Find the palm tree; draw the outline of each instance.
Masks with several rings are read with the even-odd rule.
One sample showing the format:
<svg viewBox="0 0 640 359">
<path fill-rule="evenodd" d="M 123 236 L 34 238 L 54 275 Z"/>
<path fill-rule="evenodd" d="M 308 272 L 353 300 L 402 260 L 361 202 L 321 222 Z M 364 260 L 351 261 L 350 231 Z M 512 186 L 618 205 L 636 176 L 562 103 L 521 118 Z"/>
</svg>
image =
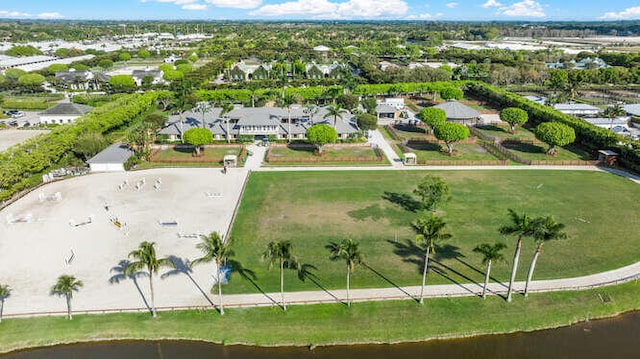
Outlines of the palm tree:
<svg viewBox="0 0 640 359">
<path fill-rule="evenodd" d="M 190 98 L 185 95 L 183 96 L 179 96 L 175 98 L 174 103 L 174 108 L 178 111 L 180 124 L 181 142 L 184 143 L 183 136 L 183 122 L 184 124 L 183 118 L 184 112 L 188 111 L 188 110 L 192 109 L 193 105 Z"/>
<path fill-rule="evenodd" d="M 514 254 L 513 265 L 510 278 L 507 295 L 507 302 L 511 302 L 513 286 L 515 280 L 522 243 L 523 237 L 529 237 L 533 235 L 532 219 L 526 214 L 519 214 L 509 208 L 509 215 L 512 223 L 509 225 L 504 225 L 499 228 L 499 232 L 504 235 L 517 235 L 518 238 Z"/>
<path fill-rule="evenodd" d="M 545 242 L 552 240 L 567 239 L 567 234 L 561 230 L 566 226 L 561 223 L 556 223 L 554 219 L 550 216 L 536 218 L 534 221 L 532 237 L 537 244 L 529 269 L 525 286 L 524 296 L 527 297 L 529 285 L 532 279 L 535 266 L 543 246 Z"/>
<path fill-rule="evenodd" d="M 228 113 L 232 111 L 234 108 L 233 104 L 229 103 L 225 103 L 222 107 L 222 110 L 220 114 L 225 120 L 226 126 L 226 135 L 227 143 L 230 143 L 230 136 L 229 123 L 230 117 L 229 119 Z"/>
<path fill-rule="evenodd" d="M 285 107 L 287 108 L 288 118 L 288 125 L 287 136 L 288 142 L 291 142 L 292 137 L 291 136 L 291 105 L 295 104 L 299 102 L 298 98 L 292 95 L 288 94 L 284 94 L 284 92 L 283 91 L 283 95 L 278 101 L 278 106 L 281 107 Z"/>
<path fill-rule="evenodd" d="M 350 238 L 346 238 L 339 243 L 332 242 L 325 247 L 330 251 L 330 260 L 345 260 L 347 268 L 347 306 L 350 306 L 350 274 L 355 270 L 355 266 L 364 262 L 363 256 L 358 247 L 360 245 Z"/>
<path fill-rule="evenodd" d="M 343 114 L 348 114 L 347 110 L 343 109 L 339 104 L 334 104 L 326 107 L 327 112 L 324 116 L 325 119 L 329 117 L 333 117 L 334 121 L 333 125 L 335 129 L 335 127 L 337 122 L 337 118 L 339 118 L 343 121 Z"/>
<path fill-rule="evenodd" d="M 11 290 L 9 286 L 7 285 L 0 284 L 0 324 L 2 321 L 3 313 L 3 309 L 6 298 L 10 297 Z"/>
<path fill-rule="evenodd" d="M 149 277 L 149 283 L 151 299 L 151 311 L 152 317 L 156 317 L 156 312 L 154 299 L 153 278 L 157 273 L 160 268 L 164 266 L 169 267 L 174 267 L 174 263 L 168 258 L 157 258 L 155 247 L 155 242 L 149 242 L 145 241 L 140 243 L 139 248 L 130 252 L 128 257 L 134 259 L 134 261 L 130 262 L 125 269 L 125 275 L 132 275 L 144 269 L 147 270 Z"/>
<path fill-rule="evenodd" d="M 292 252 L 292 245 L 290 241 L 272 241 L 267 244 L 267 247 L 262 256 L 263 259 L 268 261 L 268 268 L 271 269 L 274 263 L 278 263 L 280 270 L 280 287 L 283 310 L 286 310 L 286 304 L 284 294 L 284 268 L 299 270 L 300 266 L 299 262 Z"/>
<path fill-rule="evenodd" d="M 492 261 L 500 261 L 504 260 L 504 256 L 500 253 L 505 247 L 506 249 L 506 244 L 499 242 L 494 245 L 486 244 L 488 243 L 481 244 L 475 247 L 472 251 L 479 253 L 483 255 L 482 263 L 487 265 L 485 279 L 482 294 L 482 298 L 485 299 L 486 297 L 486 292 L 490 276 Z"/>
<path fill-rule="evenodd" d="M 71 300 L 73 296 L 73 292 L 77 292 L 83 286 L 83 282 L 77 279 L 71 275 L 61 275 L 57 280 L 56 284 L 51 288 L 50 293 L 52 295 L 64 296 L 66 300 L 68 317 L 69 320 L 72 320 Z"/>
<path fill-rule="evenodd" d="M 205 114 L 211 110 L 212 106 L 208 102 L 204 101 L 199 101 L 201 102 L 197 102 L 195 107 L 194 108 L 195 112 L 200 112 L 202 115 L 202 128 L 206 128 L 205 118 Z"/>
<path fill-rule="evenodd" d="M 313 123 L 313 118 L 319 111 L 319 107 L 313 104 L 312 104 L 305 107 L 304 112 L 309 115 L 309 120 L 312 125 Z"/>
<path fill-rule="evenodd" d="M 191 264 L 192 266 L 199 264 L 208 263 L 215 260 L 217 274 L 218 291 L 220 314 L 224 316 L 224 310 L 222 298 L 222 280 L 221 267 L 229 257 L 233 255 L 233 251 L 228 246 L 226 241 L 216 232 L 212 232 L 207 236 L 201 235 L 201 242 L 195 246 L 202 251 L 203 256 L 194 260 Z"/>
<path fill-rule="evenodd" d="M 417 246 L 424 252 L 424 264 L 421 288 L 419 303 L 423 305 L 424 299 L 424 291 L 428 266 L 429 255 L 432 251 L 435 252 L 435 246 L 439 241 L 451 238 L 451 235 L 443 232 L 446 223 L 440 218 L 430 214 L 429 218 L 421 218 L 411 224 L 412 227 L 416 233 L 415 241 Z"/>
<path fill-rule="evenodd" d="M 605 117 L 609 118 L 611 122 L 610 126 L 610 130 L 614 129 L 613 128 L 613 121 L 614 119 L 625 115 L 626 111 L 619 104 L 615 104 L 615 105 L 607 107 L 604 111 L 603 114 Z"/>
</svg>

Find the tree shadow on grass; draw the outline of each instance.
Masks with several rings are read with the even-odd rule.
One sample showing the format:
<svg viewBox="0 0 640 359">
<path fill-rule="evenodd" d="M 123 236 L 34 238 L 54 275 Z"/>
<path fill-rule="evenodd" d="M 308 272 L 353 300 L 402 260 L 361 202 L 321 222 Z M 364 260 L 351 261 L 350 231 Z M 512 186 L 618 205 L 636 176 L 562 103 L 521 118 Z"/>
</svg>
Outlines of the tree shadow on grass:
<svg viewBox="0 0 640 359">
<path fill-rule="evenodd" d="M 226 266 L 228 264 L 231 268 L 231 273 L 237 273 L 242 278 L 248 281 L 253 286 L 262 294 L 266 297 L 277 306 L 280 306 L 280 303 L 270 296 L 257 284 L 256 280 L 257 278 L 254 271 L 250 269 L 244 267 L 239 261 L 233 260 L 227 260 Z"/>
<path fill-rule="evenodd" d="M 419 302 L 419 299 L 414 297 L 409 293 L 397 284 L 387 277 L 378 271 L 367 264 L 366 263 L 362 263 L 363 266 L 368 269 L 388 283 L 390 284 L 399 290 L 403 293 L 417 302 Z"/>
<path fill-rule="evenodd" d="M 459 258 L 455 258 L 456 260 L 467 267 L 476 272 L 484 277 L 486 273 L 480 269 L 474 266 Z M 509 288 L 506 284 L 492 276 L 490 276 L 489 279 L 494 282 L 497 283 L 505 288 Z"/>
<path fill-rule="evenodd" d="M 302 264 L 298 270 L 298 278 L 304 283 L 307 279 L 338 302 L 346 305 L 347 303 L 343 302 L 320 283 L 318 276 L 314 272 L 318 268 L 310 264 Z"/>
<path fill-rule="evenodd" d="M 410 194 L 406 193 L 393 192 L 385 191 L 383 195 L 382 194 L 382 199 L 390 202 L 397 205 L 406 210 L 412 212 L 416 212 L 422 209 L 422 204 L 411 196 Z"/>
<path fill-rule="evenodd" d="M 215 307 L 215 305 L 212 301 L 207 294 L 195 280 L 191 274 L 193 271 L 191 267 L 189 259 L 183 259 L 173 255 L 168 257 L 170 261 L 174 264 L 174 268 L 168 271 L 161 275 L 161 279 L 176 275 L 183 274 L 187 276 L 198 290 L 213 307 Z"/>
<path fill-rule="evenodd" d="M 142 299 L 145 306 L 151 314 L 152 312 L 151 308 L 148 303 L 146 298 L 139 285 L 137 278 L 141 276 L 145 276 L 148 277 L 148 273 L 141 271 L 136 273 L 126 274 L 126 269 L 130 262 L 129 260 L 123 259 L 115 266 L 110 269 L 110 272 L 115 273 L 112 277 L 109 278 L 109 284 L 118 284 L 122 281 L 127 279 L 131 279 Z"/>
</svg>

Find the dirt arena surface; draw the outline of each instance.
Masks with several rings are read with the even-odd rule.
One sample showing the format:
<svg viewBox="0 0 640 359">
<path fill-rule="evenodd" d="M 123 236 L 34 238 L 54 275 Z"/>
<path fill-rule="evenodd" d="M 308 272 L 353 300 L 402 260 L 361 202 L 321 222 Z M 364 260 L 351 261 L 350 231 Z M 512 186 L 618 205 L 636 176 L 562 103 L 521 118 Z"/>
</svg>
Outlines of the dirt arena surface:
<svg viewBox="0 0 640 359">
<path fill-rule="evenodd" d="M 5 130 L 0 130 L 0 152 L 4 151 L 11 146 L 21 143 L 27 139 L 31 138 L 43 133 L 47 133 L 50 131 L 44 130 L 23 130 L 7 129 Z"/>
<path fill-rule="evenodd" d="M 155 241 L 158 256 L 176 256 L 178 265 L 201 255 L 194 245 L 200 241 L 195 234 L 208 234 L 213 231 L 226 232 L 232 219 L 232 213 L 241 194 L 241 189 L 248 172 L 243 169 L 230 169 L 226 175 L 219 169 L 159 169 L 131 172 L 93 174 L 52 183 L 37 189 L 0 212 L 0 283 L 11 285 L 12 291 L 5 305 L 5 314 L 56 311 L 66 311 L 64 299 L 49 295 L 50 289 L 60 274 L 71 274 L 84 282 L 84 287 L 74 295 L 73 310 L 144 308 L 149 299 L 148 278 L 142 275 L 135 280 L 123 276 L 120 262 L 143 241 Z M 213 301 L 216 296 L 209 294 L 213 283 L 214 264 L 198 266 L 187 276 L 184 267 L 175 269 L 163 269 L 154 281 L 157 306 L 211 305 L 203 292 Z M 136 187 L 144 178 L 144 185 Z M 59 191 L 61 200 L 55 199 Z"/>
</svg>

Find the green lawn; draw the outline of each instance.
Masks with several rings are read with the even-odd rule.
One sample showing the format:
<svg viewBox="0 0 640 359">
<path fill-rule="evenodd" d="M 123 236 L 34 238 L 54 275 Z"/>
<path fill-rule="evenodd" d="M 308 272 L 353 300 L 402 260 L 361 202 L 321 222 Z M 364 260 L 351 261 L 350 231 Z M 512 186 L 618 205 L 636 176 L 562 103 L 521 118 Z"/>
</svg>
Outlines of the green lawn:
<svg viewBox="0 0 640 359">
<path fill-rule="evenodd" d="M 535 134 L 527 129 L 522 127 L 518 126 L 514 135 L 510 131 L 510 126 L 506 125 L 502 125 L 488 124 L 490 125 L 479 126 L 475 127 L 481 132 L 489 136 L 501 138 L 511 140 L 535 140 Z"/>
<path fill-rule="evenodd" d="M 405 210 L 381 198 L 385 192 L 398 193 L 410 192 L 427 173 L 440 176 L 452 187 L 451 200 L 438 214 L 444 217 L 453 238 L 436 251 L 433 271 L 428 277 L 428 283 L 482 282 L 484 269 L 480 256 L 471 250 L 480 243 L 503 241 L 508 245 L 504 258 L 511 258 L 515 242 L 513 238 L 504 239 L 497 231 L 501 224 L 508 224 L 507 209 L 512 208 L 534 216 L 552 215 L 565 226 L 570 240 L 547 243 L 536 268 L 536 279 L 568 277 L 594 273 L 631 264 L 640 258 L 640 219 L 636 210 L 640 187 L 626 179 L 606 173 L 577 171 L 519 170 L 515 171 L 440 171 L 304 172 L 252 173 L 231 234 L 231 242 L 238 261 L 255 272 L 257 278 L 252 282 L 233 274 L 226 291 L 233 292 L 279 291 L 278 270 L 269 271 L 260 257 L 267 243 L 273 240 L 291 240 L 300 260 L 317 268 L 317 284 L 312 281 L 300 282 L 293 271 L 286 272 L 286 290 L 318 290 L 319 286 L 330 288 L 344 288 L 344 263 L 330 261 L 325 246 L 329 243 L 350 236 L 359 242 L 370 269 L 360 266 L 352 278 L 353 287 L 387 287 L 396 285 L 419 285 L 421 276 L 421 256 L 411 246 L 414 235 L 409 225 L 418 215 Z M 517 279 L 523 280 L 534 248 L 532 240 L 525 240 Z M 493 277 L 507 282 L 510 267 L 508 263 L 494 263 Z"/>
<path fill-rule="evenodd" d="M 324 164 L 349 166 L 354 165 L 368 165 L 387 164 L 387 161 L 379 161 L 374 159 L 376 154 L 370 146 L 325 146 L 322 156 L 316 156 L 311 148 L 270 147 L 271 165 L 277 166 L 286 165 Z"/>
<path fill-rule="evenodd" d="M 517 295 L 511 304 L 498 297 L 492 297 L 482 300 L 476 297 L 428 299 L 422 307 L 412 300 L 383 302 L 354 303 L 350 309 L 341 304 L 292 306 L 285 312 L 276 307 L 237 309 L 227 309 L 223 318 L 214 310 L 162 312 L 155 319 L 146 314 L 75 315 L 71 322 L 61 317 L 6 319 L 0 326 L 0 352 L 30 347 L 72 342 L 117 339 L 191 339 L 227 344 L 241 343 L 255 345 L 317 345 L 422 341 L 430 339 L 522 331 L 556 327 L 640 308 L 640 284 L 632 282 L 623 285 L 586 291 L 533 294 L 525 300 Z M 609 302 L 603 303 L 599 296 L 610 298 Z"/>
<path fill-rule="evenodd" d="M 454 144 L 454 155 L 449 157 L 448 153 L 441 151 L 446 150 L 446 145 L 441 145 L 433 143 L 410 143 L 407 146 L 417 155 L 418 162 L 425 161 L 449 161 L 453 162 L 466 161 L 495 161 L 499 159 L 478 144 Z"/>
<path fill-rule="evenodd" d="M 151 161 L 152 167 L 166 165 L 187 164 L 192 164 L 196 166 L 222 166 L 223 157 L 229 154 L 236 155 L 240 155 L 243 146 L 238 146 L 236 147 L 208 147 L 203 151 L 203 155 L 199 157 L 193 157 L 193 150 L 190 148 L 180 148 L 176 147 L 163 150 L 154 156 Z M 240 160 L 238 164 L 242 164 Z"/>
<path fill-rule="evenodd" d="M 548 149 L 548 145 L 544 144 L 516 143 L 503 143 L 503 146 L 513 153 L 526 160 L 551 161 L 575 160 L 587 161 L 596 159 L 587 152 L 580 149 L 575 146 L 569 145 L 562 148 L 558 148 L 558 154 L 555 156 L 549 156 L 545 154 Z"/>
</svg>

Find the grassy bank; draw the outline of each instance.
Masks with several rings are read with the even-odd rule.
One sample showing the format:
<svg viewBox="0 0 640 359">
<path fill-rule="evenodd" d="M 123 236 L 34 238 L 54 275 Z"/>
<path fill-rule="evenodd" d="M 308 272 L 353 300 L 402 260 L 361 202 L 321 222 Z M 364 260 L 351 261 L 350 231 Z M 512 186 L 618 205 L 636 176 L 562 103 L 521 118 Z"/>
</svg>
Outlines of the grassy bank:
<svg viewBox="0 0 640 359">
<path fill-rule="evenodd" d="M 326 345 L 342 343 L 391 343 L 520 331 L 527 331 L 564 326 L 580 321 L 613 315 L 627 311 L 640 309 L 640 283 L 631 282 L 623 285 L 586 291 L 534 294 L 526 299 L 516 295 L 514 302 L 508 303 L 498 297 L 490 297 L 484 301 L 476 297 L 431 299 L 422 306 L 413 301 L 402 301 L 355 303 L 350 309 L 341 304 L 291 306 L 287 312 L 274 308 L 229 309 L 223 318 L 214 311 L 181 311 L 160 313 L 158 318 L 153 319 L 147 314 L 76 315 L 72 322 L 60 317 L 9 319 L 0 324 L 0 352 L 24 348 L 62 343 L 116 339 L 189 339 L 228 344 L 242 343 L 254 345 Z M 601 297 L 610 299 L 604 303 Z"/>
</svg>

